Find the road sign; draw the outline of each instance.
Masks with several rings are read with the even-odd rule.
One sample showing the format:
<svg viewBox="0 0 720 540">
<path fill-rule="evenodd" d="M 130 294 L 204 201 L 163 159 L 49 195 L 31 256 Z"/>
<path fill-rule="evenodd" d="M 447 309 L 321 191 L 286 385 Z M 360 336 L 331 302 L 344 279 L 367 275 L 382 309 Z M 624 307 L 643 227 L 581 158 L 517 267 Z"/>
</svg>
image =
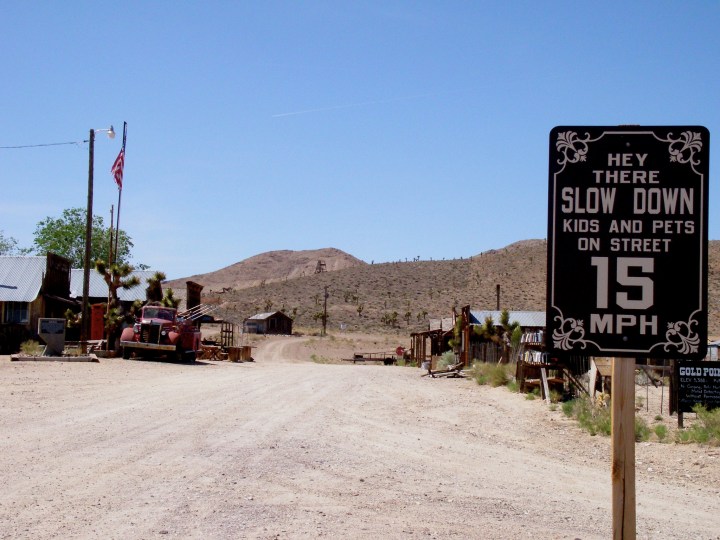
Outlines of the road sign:
<svg viewBox="0 0 720 540">
<path fill-rule="evenodd" d="M 707 247 L 709 131 L 701 126 L 645 127 L 626 126 L 615 127 L 555 127 L 550 134 L 548 233 L 547 347 L 550 352 L 598 356 L 700 359 L 705 356 L 707 341 Z"/>
</svg>

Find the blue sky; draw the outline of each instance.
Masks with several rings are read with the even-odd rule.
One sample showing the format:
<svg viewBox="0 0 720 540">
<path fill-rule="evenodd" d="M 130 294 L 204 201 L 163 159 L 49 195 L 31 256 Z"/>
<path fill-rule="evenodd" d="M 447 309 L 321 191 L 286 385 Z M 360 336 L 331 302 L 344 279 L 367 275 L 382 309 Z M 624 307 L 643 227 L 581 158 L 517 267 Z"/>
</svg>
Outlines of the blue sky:
<svg viewBox="0 0 720 540">
<path fill-rule="evenodd" d="M 121 225 L 134 240 L 134 259 L 175 278 L 212 271 L 269 250 L 336 247 L 368 262 L 467 257 L 526 238 L 546 238 L 549 131 L 556 125 L 705 125 L 713 137 L 720 125 L 720 37 L 720 3 L 714 1 L 568 2 L 381 1 L 143 2 L 3 2 L 0 20 L 3 78 L 0 88 L 0 147 L 86 140 L 90 129 L 129 124 Z M 30 247 L 37 222 L 87 202 L 88 144 L 0 150 L 0 230 Z M 118 193 L 109 171 L 122 142 L 98 134 L 95 146 L 94 210 L 107 222 Z M 716 177 L 718 145 L 711 145 L 710 239 L 720 239 Z"/>
</svg>

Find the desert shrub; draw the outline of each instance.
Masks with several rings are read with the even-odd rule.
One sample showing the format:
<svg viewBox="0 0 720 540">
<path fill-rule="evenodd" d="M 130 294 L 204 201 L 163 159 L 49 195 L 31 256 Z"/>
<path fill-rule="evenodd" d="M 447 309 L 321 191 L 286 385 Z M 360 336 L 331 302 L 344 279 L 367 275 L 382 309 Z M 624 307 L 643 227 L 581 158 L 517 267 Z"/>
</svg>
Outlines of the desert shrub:
<svg viewBox="0 0 720 540">
<path fill-rule="evenodd" d="M 315 363 L 323 364 L 327 364 L 332 363 L 331 359 L 320 355 L 314 354 L 311 355 L 311 360 Z"/>
<path fill-rule="evenodd" d="M 398 366 L 407 367 L 417 367 L 417 363 L 413 361 L 405 359 L 406 358 L 400 357 L 397 360 L 397 364 Z"/>
<path fill-rule="evenodd" d="M 635 438 L 636 442 L 643 442 L 648 440 L 650 435 L 651 431 L 644 419 L 636 416 L 634 424 L 635 426 Z"/>
<path fill-rule="evenodd" d="M 512 379 L 510 372 L 510 364 L 490 364 L 489 379 L 489 384 L 493 387 L 506 386 Z"/>
<path fill-rule="evenodd" d="M 711 437 L 719 441 L 720 441 L 720 409 L 709 411 L 704 406 L 695 406 L 694 411 L 698 416 L 698 418 L 705 429 L 707 429 Z"/>
<path fill-rule="evenodd" d="M 657 435 L 658 440 L 662 442 L 667 436 L 668 429 L 667 428 L 664 424 L 659 424 L 655 426 L 654 430 L 656 437 Z"/>
<path fill-rule="evenodd" d="M 32 340 L 27 340 L 22 343 L 20 347 L 21 352 L 28 355 L 35 356 L 42 354 L 44 348 L 39 342 Z"/>
<path fill-rule="evenodd" d="M 720 445 L 720 409 L 709 411 L 703 405 L 697 405 L 692 409 L 697 415 L 698 421 L 688 429 L 683 431 L 678 431 L 676 438 L 678 442 L 694 442 L 703 444 Z"/>
<path fill-rule="evenodd" d="M 456 362 L 456 357 L 453 351 L 450 350 L 443 353 L 437 362 L 436 369 L 443 369 L 455 364 Z"/>
<path fill-rule="evenodd" d="M 478 384 L 483 385 L 488 384 L 493 387 L 505 386 L 513 382 L 512 375 L 513 367 L 509 364 L 500 364 L 480 362 L 476 361 L 471 370 L 471 374 Z M 515 384 L 513 391 L 517 391 L 517 384 Z"/>
<path fill-rule="evenodd" d="M 580 426 L 592 435 L 600 434 L 611 435 L 611 418 L 610 409 L 606 407 L 598 406 L 593 405 L 589 397 L 581 397 L 563 404 L 563 412 L 569 417 L 574 417 Z"/>
<path fill-rule="evenodd" d="M 483 367 L 487 364 L 476 360 L 473 364 L 470 371 L 471 377 L 475 380 L 478 385 L 487 385 L 488 381 L 486 373 L 486 369 Z"/>
</svg>

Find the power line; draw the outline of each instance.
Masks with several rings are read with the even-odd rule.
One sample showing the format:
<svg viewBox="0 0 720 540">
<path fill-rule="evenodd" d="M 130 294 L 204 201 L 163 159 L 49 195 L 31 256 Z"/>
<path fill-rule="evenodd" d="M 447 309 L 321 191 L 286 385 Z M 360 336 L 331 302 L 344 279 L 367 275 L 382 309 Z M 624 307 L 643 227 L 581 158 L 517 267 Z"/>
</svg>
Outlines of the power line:
<svg viewBox="0 0 720 540">
<path fill-rule="evenodd" d="M 89 142 L 88 140 L 84 140 L 80 141 L 63 142 L 53 143 L 49 143 L 29 145 L 5 146 L 0 146 L 0 149 L 17 149 L 28 148 L 43 147 L 65 145 L 76 145 L 83 144 Z"/>
</svg>

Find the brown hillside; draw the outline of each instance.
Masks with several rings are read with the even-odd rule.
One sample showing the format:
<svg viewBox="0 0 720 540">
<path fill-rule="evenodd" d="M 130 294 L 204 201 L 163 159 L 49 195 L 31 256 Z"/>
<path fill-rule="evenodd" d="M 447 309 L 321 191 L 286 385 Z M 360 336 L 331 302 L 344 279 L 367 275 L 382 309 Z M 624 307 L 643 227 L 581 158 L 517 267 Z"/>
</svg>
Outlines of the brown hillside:
<svg viewBox="0 0 720 540">
<path fill-rule="evenodd" d="M 205 293 L 227 289 L 242 289 L 314 274 L 319 260 L 325 263 L 325 271 L 331 272 L 355 266 L 360 266 L 368 264 L 336 248 L 323 248 L 325 249 L 296 251 L 287 250 L 273 251 L 257 255 L 216 271 L 204 274 L 195 275 L 170 281 L 163 285 L 172 288 L 184 288 L 186 281 L 192 280 L 205 286 Z"/>
<path fill-rule="evenodd" d="M 451 316 L 452 308 L 470 304 L 474 309 L 495 309 L 497 304 L 496 286 L 500 285 L 500 308 L 514 310 L 544 310 L 546 281 L 546 242 L 542 240 L 525 240 L 500 249 L 488 251 L 467 259 L 369 264 L 361 263 L 337 271 L 313 274 L 319 250 L 306 258 L 305 274 L 293 279 L 290 275 L 292 268 L 283 268 L 279 258 L 267 266 L 274 269 L 274 283 L 267 274 L 265 283 L 244 289 L 204 294 L 204 301 L 221 305 L 217 315 L 238 322 L 258 312 L 282 310 L 295 319 L 296 327 L 319 329 L 321 325 L 316 316 L 323 311 L 323 291 L 328 287 L 328 330 L 337 331 L 342 323 L 348 331 L 387 331 L 402 334 L 427 328 L 428 319 Z M 711 241 L 709 252 L 709 332 L 711 336 L 720 335 L 720 241 Z M 239 275 L 233 281 L 217 282 L 208 287 L 208 282 L 198 281 L 214 291 L 244 282 L 262 283 L 263 275 L 259 266 L 251 278 Z M 393 313 L 397 324 L 386 324 L 388 319 L 393 320 Z"/>
</svg>

